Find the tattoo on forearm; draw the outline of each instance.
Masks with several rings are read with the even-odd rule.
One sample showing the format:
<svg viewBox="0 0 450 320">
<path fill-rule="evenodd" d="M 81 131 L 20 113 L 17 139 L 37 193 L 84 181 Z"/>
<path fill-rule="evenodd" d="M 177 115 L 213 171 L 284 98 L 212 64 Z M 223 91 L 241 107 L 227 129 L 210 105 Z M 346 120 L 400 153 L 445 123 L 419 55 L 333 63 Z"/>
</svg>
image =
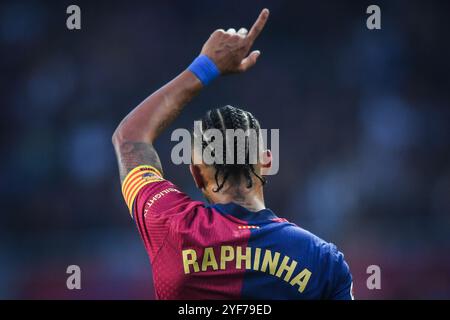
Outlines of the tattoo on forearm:
<svg viewBox="0 0 450 320">
<path fill-rule="evenodd" d="M 125 178 L 130 171 L 136 167 L 140 165 L 150 165 L 154 167 L 162 173 L 162 168 L 160 160 L 158 155 L 152 144 L 148 143 L 140 142 L 125 142 L 115 147 L 118 161 L 121 181 L 123 182 Z"/>
</svg>

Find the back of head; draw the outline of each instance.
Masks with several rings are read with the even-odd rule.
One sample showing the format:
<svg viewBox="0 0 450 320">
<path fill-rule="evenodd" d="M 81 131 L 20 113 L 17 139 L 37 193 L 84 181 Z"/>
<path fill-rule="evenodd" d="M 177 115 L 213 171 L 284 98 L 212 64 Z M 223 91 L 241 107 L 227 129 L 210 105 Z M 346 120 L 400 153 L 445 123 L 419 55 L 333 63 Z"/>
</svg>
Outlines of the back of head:
<svg viewBox="0 0 450 320">
<path fill-rule="evenodd" d="M 240 184 L 243 178 L 245 180 L 247 188 L 252 188 L 254 183 L 252 176 L 254 176 L 264 184 L 267 180 L 258 173 L 257 165 L 253 159 L 257 156 L 261 148 L 260 141 L 260 125 L 258 121 L 251 113 L 235 107 L 227 105 L 227 106 L 208 111 L 201 120 L 202 146 L 202 153 L 214 140 L 215 136 L 210 137 L 204 133 L 210 130 L 219 130 L 223 138 L 222 143 L 222 161 L 213 162 L 215 172 L 214 176 L 216 187 L 213 191 L 217 192 L 222 189 L 227 181 L 233 184 Z M 241 131 L 243 139 L 241 141 L 233 132 Z M 216 150 L 211 151 L 212 155 Z"/>
</svg>

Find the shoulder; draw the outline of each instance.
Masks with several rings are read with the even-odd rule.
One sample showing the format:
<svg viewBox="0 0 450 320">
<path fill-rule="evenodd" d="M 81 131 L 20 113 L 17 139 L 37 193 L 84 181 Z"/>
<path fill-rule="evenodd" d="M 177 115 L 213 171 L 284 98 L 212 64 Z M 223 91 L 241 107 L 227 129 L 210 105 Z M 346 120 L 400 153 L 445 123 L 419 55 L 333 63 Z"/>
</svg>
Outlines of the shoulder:
<svg viewBox="0 0 450 320">
<path fill-rule="evenodd" d="M 314 258 L 310 262 L 314 269 L 319 271 L 319 278 L 318 282 L 321 289 L 323 299 L 344 300 L 348 300 L 353 299 L 352 286 L 352 277 L 349 266 L 346 261 L 343 253 L 339 250 L 335 244 L 326 241 L 312 233 L 296 226 L 296 231 L 308 240 L 310 244 L 310 252 Z"/>
<path fill-rule="evenodd" d="M 301 250 L 301 254 L 308 257 L 303 256 L 311 270 L 314 274 L 318 275 L 316 286 L 321 289 L 322 294 L 321 298 L 328 299 L 353 299 L 351 290 L 352 280 L 350 269 L 346 261 L 343 253 L 339 250 L 335 244 L 326 241 L 312 233 L 291 223 L 287 223 L 284 229 L 285 235 L 292 239 L 292 246 L 295 246 L 297 250 Z"/>
<path fill-rule="evenodd" d="M 305 229 L 300 227 L 293 223 L 287 221 L 281 224 L 280 232 L 284 238 L 292 239 L 294 243 L 301 244 L 308 247 L 309 249 L 320 252 L 322 254 L 326 254 L 335 255 L 339 252 L 336 247 L 333 243 L 326 241 L 315 234 Z"/>
<path fill-rule="evenodd" d="M 311 232 L 287 221 L 280 232 L 283 239 L 288 239 L 291 246 L 296 247 L 304 253 L 307 253 L 310 258 L 309 261 L 320 269 L 328 269 L 334 273 L 348 272 L 348 266 L 344 259 L 344 255 L 337 247 L 334 243 L 325 240 Z"/>
</svg>

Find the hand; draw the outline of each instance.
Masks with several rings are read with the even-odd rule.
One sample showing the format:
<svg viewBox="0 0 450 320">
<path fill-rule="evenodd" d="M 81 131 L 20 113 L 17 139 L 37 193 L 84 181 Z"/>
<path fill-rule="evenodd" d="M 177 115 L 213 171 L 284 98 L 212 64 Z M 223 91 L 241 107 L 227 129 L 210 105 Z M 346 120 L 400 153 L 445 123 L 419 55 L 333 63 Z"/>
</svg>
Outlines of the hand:
<svg viewBox="0 0 450 320">
<path fill-rule="evenodd" d="M 231 27 L 226 33 L 223 29 L 219 29 L 212 33 L 212 34 L 203 47 L 201 53 L 212 59 L 222 74 L 237 73 L 246 71 L 255 64 L 260 54 L 258 50 L 253 51 L 249 54 L 248 54 L 254 42 L 264 27 L 269 17 L 269 9 L 263 9 L 249 32 L 244 28 L 242 28 L 237 31 Z"/>
</svg>

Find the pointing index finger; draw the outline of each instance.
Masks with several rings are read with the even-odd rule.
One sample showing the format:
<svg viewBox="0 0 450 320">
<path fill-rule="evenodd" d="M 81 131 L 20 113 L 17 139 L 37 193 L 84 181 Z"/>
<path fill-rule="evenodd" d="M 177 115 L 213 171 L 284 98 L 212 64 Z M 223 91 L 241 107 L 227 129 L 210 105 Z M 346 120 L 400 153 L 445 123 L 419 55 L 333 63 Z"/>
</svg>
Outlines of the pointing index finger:
<svg viewBox="0 0 450 320">
<path fill-rule="evenodd" d="M 248 34 L 247 37 L 251 44 L 252 43 L 253 43 L 263 29 L 268 19 L 269 15 L 269 10 L 267 9 L 263 9 L 258 17 L 256 21 L 253 25 Z"/>
</svg>

